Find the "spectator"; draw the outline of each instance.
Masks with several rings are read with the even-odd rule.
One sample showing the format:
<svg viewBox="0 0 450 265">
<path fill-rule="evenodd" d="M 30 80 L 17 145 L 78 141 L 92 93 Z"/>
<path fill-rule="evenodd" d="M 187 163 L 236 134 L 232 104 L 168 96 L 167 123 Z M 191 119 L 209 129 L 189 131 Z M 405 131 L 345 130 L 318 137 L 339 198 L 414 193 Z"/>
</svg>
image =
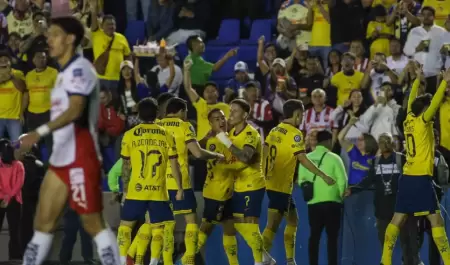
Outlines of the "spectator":
<svg viewBox="0 0 450 265">
<path fill-rule="evenodd" d="M 16 32 L 22 37 L 31 34 L 33 31 L 33 25 L 32 12 L 30 8 L 29 1 L 27 0 L 16 0 L 14 7 L 8 6 L 5 0 L 0 6 L 0 10 L 6 17 L 8 25 L 8 33 Z"/>
<path fill-rule="evenodd" d="M 20 44 L 21 46 L 22 39 L 18 33 L 14 32 L 13 32 L 9 34 L 9 36 L 7 44 L 7 48 L 6 50 L 10 56 L 12 61 L 12 68 L 20 71 L 25 72 L 27 69 L 27 63 L 22 60 L 22 56 L 19 52 Z"/>
<path fill-rule="evenodd" d="M 171 32 L 176 28 L 174 28 L 175 8 L 175 4 L 174 0 L 158 0 L 156 4 L 152 5 L 150 12 L 149 20 L 147 21 L 148 25 L 147 30 L 147 34 L 149 37 L 149 41 L 160 41 L 160 40 L 168 37 Z M 152 1 L 150 0 L 143 0 L 146 1 Z"/>
<path fill-rule="evenodd" d="M 236 98 L 243 98 L 246 85 L 251 81 L 249 75 L 248 71 L 248 67 L 246 63 L 242 61 L 240 61 L 235 64 L 234 69 L 235 77 L 229 80 L 229 81 L 225 89 L 225 95 L 224 102 L 228 103 L 232 100 Z"/>
<path fill-rule="evenodd" d="M 304 106 L 309 106 L 311 102 L 311 95 L 312 91 L 318 88 L 322 88 L 324 84 L 325 76 L 324 76 L 322 67 L 320 63 L 319 58 L 315 57 L 308 57 L 305 69 L 306 71 L 304 75 L 294 75 L 293 77 L 300 90 L 300 97 L 303 102 Z"/>
<path fill-rule="evenodd" d="M 31 58 L 34 66 L 34 69 L 27 73 L 25 80 L 26 84 L 26 90 L 23 95 L 22 104 L 24 104 L 23 108 L 27 110 L 26 115 L 26 125 L 28 130 L 30 131 L 34 130 L 41 125 L 47 123 L 50 119 L 51 95 L 51 91 L 53 88 L 57 78 L 58 72 L 56 69 L 47 66 L 47 55 L 45 51 L 37 51 L 37 49 Z M 46 148 L 50 154 L 52 146 L 52 136 L 49 135 L 44 138 Z"/>
<path fill-rule="evenodd" d="M 350 94 L 353 89 L 359 89 L 361 86 L 361 82 L 363 78 L 364 74 L 358 71 L 353 69 L 355 62 L 355 56 L 351 53 L 345 53 L 342 57 L 342 70 L 336 74 L 331 78 L 331 84 L 336 90 L 336 99 L 337 97 L 336 104 L 337 106 L 342 105 L 348 99 Z"/>
<path fill-rule="evenodd" d="M 261 99 L 260 95 L 260 91 L 259 84 L 252 82 L 248 82 L 245 86 L 244 90 L 243 95 L 245 99 L 249 104 L 251 109 L 248 121 L 254 127 L 259 131 L 262 141 L 269 132 L 276 124 L 273 119 L 272 112 L 272 108 L 270 104 L 267 100 Z"/>
<path fill-rule="evenodd" d="M 364 116 L 365 120 L 364 122 L 367 123 L 367 127 L 370 128 L 370 134 L 377 140 L 382 133 L 389 133 L 390 135 L 397 136 L 399 135 L 396 125 L 396 121 L 398 113 L 401 107 L 402 106 L 398 105 L 394 98 L 394 85 L 388 82 L 384 82 L 380 87 L 380 92 L 377 97 L 374 105 L 368 108 Z"/>
<path fill-rule="evenodd" d="M 386 82 L 396 84 L 398 80 L 396 73 L 389 68 L 386 64 L 386 57 L 383 53 L 378 53 L 374 55 L 374 60 L 370 62 L 369 66 L 366 70 L 361 85 L 362 88 L 368 90 L 371 98 L 370 103 L 372 103 L 380 95 L 381 85 Z"/>
<path fill-rule="evenodd" d="M 307 8 L 301 4 L 301 1 L 297 0 L 292 1 L 287 1 L 281 5 L 278 15 L 277 26 L 277 30 L 279 34 L 277 39 L 277 43 L 280 48 L 289 50 L 291 52 L 298 47 L 303 50 L 308 50 L 308 44 L 311 38 L 311 34 L 310 30 L 311 26 L 304 23 L 302 26 L 297 26 L 307 19 L 308 8 Z M 294 28 L 294 25 L 298 27 Z"/>
<path fill-rule="evenodd" d="M 393 71 L 399 76 L 403 71 L 407 64 L 409 60 L 407 56 L 404 55 L 401 48 L 401 44 L 399 40 L 393 37 L 390 41 L 389 48 L 391 56 L 387 57 L 386 61 L 387 67 Z"/>
<path fill-rule="evenodd" d="M 338 127 L 338 123 L 334 122 L 331 118 L 331 114 L 333 109 L 325 104 L 326 97 L 326 93 L 323 89 L 317 88 L 311 93 L 312 103 L 313 106 L 309 108 L 305 111 L 304 116 L 300 129 L 304 135 L 309 135 L 314 130 L 320 131 L 324 130 L 332 132 L 332 145 L 333 147 L 337 140 Z"/>
<path fill-rule="evenodd" d="M 186 42 L 189 50 L 189 55 L 185 58 L 184 63 L 192 61 L 191 71 L 189 71 L 191 75 L 190 77 L 192 84 L 195 89 L 202 89 L 203 87 L 208 81 L 213 71 L 218 71 L 229 59 L 237 54 L 237 49 L 231 49 L 218 61 L 215 64 L 205 61 L 202 56 L 205 50 L 205 44 L 200 36 L 194 35 L 195 36 L 190 36 Z"/>
<path fill-rule="evenodd" d="M 430 7 L 436 11 L 435 18 L 436 16 L 436 20 L 435 24 L 438 26 L 443 27 L 450 13 L 450 3 L 448 0 L 440 1 L 436 1 L 424 0 L 422 4 L 423 7 Z M 419 19 L 419 23 L 415 23 L 416 25 L 420 25 L 420 21 Z"/>
<path fill-rule="evenodd" d="M 22 162 L 15 160 L 14 153 L 14 149 L 10 141 L 3 138 L 0 142 L 0 223 L 0 228 L 2 225 L 6 214 L 9 232 L 9 242 L 8 247 L 9 251 L 8 258 L 10 260 L 21 260 L 22 256 L 22 250 L 20 242 L 20 222 L 21 214 L 22 194 L 21 190 L 24 183 L 25 171 Z"/>
<path fill-rule="evenodd" d="M 313 151 L 306 156 L 312 161 L 319 161 L 317 167 L 333 178 L 337 183 L 333 185 L 327 185 L 321 180 L 316 180 L 316 176 L 302 166 L 299 167 L 298 176 L 298 182 L 300 186 L 303 181 L 314 181 L 314 197 L 308 203 L 308 214 L 310 230 L 309 245 L 308 243 L 309 265 L 319 265 L 319 251 L 320 239 L 324 228 L 327 235 L 327 248 L 328 264 L 333 265 L 338 265 L 338 243 L 339 233 L 341 225 L 344 193 L 347 187 L 347 177 L 344 165 L 341 158 L 337 155 L 331 152 L 332 146 L 332 136 L 330 132 L 326 131 L 321 131 L 317 133 L 317 145 Z"/>
<path fill-rule="evenodd" d="M 365 71 L 369 64 L 369 60 L 366 56 L 366 51 L 364 47 L 364 43 L 360 40 L 355 40 L 351 42 L 349 52 L 355 55 L 355 64 L 354 68 L 358 71 L 363 72 Z"/>
<path fill-rule="evenodd" d="M 296 77 L 307 74 L 306 66 L 306 62 L 308 57 L 308 51 L 303 50 L 298 47 L 297 48 L 293 50 L 290 56 L 285 60 L 286 62 L 286 69 L 290 75 Z"/>
<path fill-rule="evenodd" d="M 170 34 L 167 38 L 167 44 L 170 45 L 186 43 L 190 36 L 198 36 L 201 38 L 206 38 L 206 31 L 208 23 L 210 11 L 210 4 L 208 0 L 192 0 L 190 1 L 185 1 L 180 7 L 175 10 L 175 26 L 176 30 Z"/>
<path fill-rule="evenodd" d="M 139 4 L 142 14 L 142 19 L 145 21 L 149 21 L 149 11 L 151 14 L 151 6 L 152 0 L 127 0 L 126 3 L 126 8 L 127 20 L 129 21 L 133 21 L 138 20 L 138 6 Z"/>
<path fill-rule="evenodd" d="M 427 87 L 425 92 L 434 94 L 438 85 L 437 80 L 437 76 L 440 72 L 442 65 L 442 58 L 440 52 L 441 47 L 440 38 L 445 33 L 445 29 L 434 24 L 435 16 L 436 11 L 432 7 L 426 6 L 421 11 L 423 19 L 423 25 L 414 28 L 409 32 L 406 43 L 404 47 L 404 51 L 405 55 L 412 57 L 423 66 L 423 70 L 426 80 Z"/>
<path fill-rule="evenodd" d="M 324 88 L 328 87 L 331 78 L 341 70 L 341 59 L 342 53 L 338 50 L 334 49 L 332 50 L 331 50 L 328 56 L 328 64 L 325 70 L 325 77 L 326 79 L 324 83 Z"/>
<path fill-rule="evenodd" d="M 317 145 L 317 135 L 319 131 L 317 130 L 312 130 L 308 133 L 310 134 L 306 134 L 305 141 L 305 148 L 307 153 L 314 151 Z"/>
<path fill-rule="evenodd" d="M 370 49 L 370 57 L 373 61 L 373 59 L 377 53 L 381 53 L 388 57 L 389 53 L 389 39 L 393 36 L 394 32 L 393 26 L 389 26 L 386 22 L 387 15 L 386 10 L 382 5 L 378 5 L 373 8 L 372 12 L 375 19 L 372 21 L 370 21 L 367 27 L 367 33 L 366 38 L 371 42 Z"/>
<path fill-rule="evenodd" d="M 261 36 L 258 40 L 257 61 L 257 65 L 260 71 L 260 76 L 257 75 L 256 79 L 259 80 L 263 80 L 263 79 L 270 70 L 270 67 L 275 59 L 276 59 L 278 55 L 277 53 L 276 46 L 272 43 L 266 43 L 265 45 L 265 37 Z"/>
<path fill-rule="evenodd" d="M 24 80 L 24 76 L 22 72 L 11 68 L 12 61 L 10 56 L 6 53 L 0 53 L 0 94 L 2 95 L 0 98 L 1 102 L 0 107 L 0 137 L 3 137 L 6 129 L 9 137 L 12 141 L 16 141 L 22 133 L 22 124 L 24 120 L 24 106 L 21 102 L 23 93 L 25 92 L 26 86 Z"/>
<path fill-rule="evenodd" d="M 33 13 L 33 31 L 31 35 L 26 37 L 24 41 L 21 44 L 19 50 L 20 54 L 26 54 L 27 60 L 31 62 L 28 63 L 28 69 L 33 69 L 34 67 L 32 62 L 34 53 L 37 51 L 44 51 L 48 49 L 47 39 L 45 35 L 47 31 L 48 23 L 46 16 L 41 12 Z"/>
<path fill-rule="evenodd" d="M 266 80 L 266 85 L 265 89 L 264 98 L 269 101 L 272 105 L 273 109 L 280 115 L 284 112 L 282 107 L 285 101 L 289 99 L 298 98 L 298 91 L 297 86 L 294 79 L 290 76 L 288 74 L 286 70 L 286 62 L 280 58 L 276 58 L 273 62 L 271 67 L 270 74 L 267 75 Z"/>
<path fill-rule="evenodd" d="M 446 31 L 441 37 L 440 44 L 441 47 L 440 50 L 441 53 L 444 58 L 444 68 L 447 69 L 450 67 L 450 23 L 450 19 L 447 19 L 445 25 L 444 23 L 444 27 Z"/>
<path fill-rule="evenodd" d="M 183 76 L 181 68 L 175 64 L 173 58 L 169 55 L 165 53 L 161 53 L 156 56 L 157 61 L 157 65 L 156 65 L 150 70 L 157 74 L 158 83 L 159 87 L 158 86 L 156 90 L 163 92 L 168 92 L 178 96 L 180 87 L 183 81 Z"/>
<path fill-rule="evenodd" d="M 116 96 L 118 83 L 121 71 L 121 63 L 125 60 L 131 60 L 131 52 L 126 38 L 121 34 L 116 32 L 116 23 L 115 18 L 111 15 L 105 15 L 100 25 L 97 15 L 98 11 L 98 3 L 93 0 L 91 7 L 91 25 L 94 60 L 94 67 L 95 65 L 99 76 L 102 87 L 106 87 L 112 91 L 114 96 Z"/>
<path fill-rule="evenodd" d="M 386 22 L 387 26 L 394 26 L 394 34 L 395 38 L 399 40 L 401 45 L 405 44 L 408 34 L 411 29 L 416 26 L 420 26 L 421 22 L 417 17 L 419 13 L 421 8 L 421 4 L 412 0 L 404 0 L 390 8 L 388 17 Z"/>
</svg>

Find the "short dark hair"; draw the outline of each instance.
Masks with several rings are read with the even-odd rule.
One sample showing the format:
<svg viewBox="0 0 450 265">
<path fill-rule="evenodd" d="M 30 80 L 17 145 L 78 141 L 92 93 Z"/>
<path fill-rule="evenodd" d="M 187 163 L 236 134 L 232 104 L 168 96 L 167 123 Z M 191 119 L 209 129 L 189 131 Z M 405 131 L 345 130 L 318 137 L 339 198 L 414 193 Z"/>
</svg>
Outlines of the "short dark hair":
<svg viewBox="0 0 450 265">
<path fill-rule="evenodd" d="M 212 81 L 209 81 L 205 83 L 204 88 L 206 88 L 208 86 L 212 86 L 216 88 L 216 90 L 219 90 L 219 88 L 216 82 Z"/>
<path fill-rule="evenodd" d="M 4 139 L 0 139 L 0 156 L 2 160 L 3 163 L 7 164 L 11 164 L 15 159 L 14 152 L 14 148 L 11 142 L 7 139 L 3 138 Z"/>
<path fill-rule="evenodd" d="M 75 40 L 73 44 L 75 49 L 79 46 L 84 37 L 85 32 L 83 24 L 76 18 L 71 16 L 66 16 L 62 17 L 52 18 L 51 24 L 55 25 L 63 29 L 63 31 L 70 35 L 70 34 L 75 36 Z"/>
<path fill-rule="evenodd" d="M 429 6 L 426 6 L 422 8 L 421 13 L 423 13 L 425 11 L 430 11 L 434 17 L 436 12 L 435 9 L 433 7 Z"/>
<path fill-rule="evenodd" d="M 244 87 L 246 88 L 244 89 L 251 88 L 259 88 L 258 84 L 254 81 L 250 81 L 246 83 Z"/>
<path fill-rule="evenodd" d="M 186 41 L 186 44 L 188 48 L 189 51 L 192 51 L 193 47 L 194 40 L 195 41 L 197 40 L 201 37 L 198 35 L 192 35 L 191 37 L 190 35 Z"/>
<path fill-rule="evenodd" d="M 428 93 L 427 93 L 416 98 L 415 98 L 411 105 L 411 111 L 415 116 L 419 116 L 424 110 L 425 108 L 431 104 L 432 95 Z"/>
<path fill-rule="evenodd" d="M 295 111 L 301 110 L 302 113 L 304 110 L 304 106 L 302 102 L 302 101 L 295 99 L 288 99 L 283 105 L 283 114 L 284 118 L 292 118 L 293 116 Z"/>
<path fill-rule="evenodd" d="M 342 55 L 342 59 L 344 57 L 348 57 L 353 60 L 356 60 L 356 56 L 352 53 L 350 52 L 346 52 Z"/>
<path fill-rule="evenodd" d="M 208 119 L 209 120 L 213 114 L 218 112 L 222 112 L 222 110 L 218 108 L 213 108 L 215 109 L 210 110 L 207 117 Z"/>
<path fill-rule="evenodd" d="M 318 131 L 316 137 L 318 144 L 323 144 L 328 141 L 331 141 L 332 139 L 332 133 L 327 130 L 320 130 L 322 131 Z"/>
<path fill-rule="evenodd" d="M 141 120 L 145 122 L 152 122 L 156 119 L 158 111 L 158 106 L 157 102 L 154 98 L 148 97 L 143 99 L 139 102 L 137 107 L 138 111 L 138 115 L 140 119 Z"/>
<path fill-rule="evenodd" d="M 105 14 L 107 15 L 104 15 L 102 19 L 102 23 L 107 20 L 114 20 L 114 21 L 116 20 L 114 16 L 110 14 Z"/>
<path fill-rule="evenodd" d="M 365 145 L 366 153 L 372 156 L 375 156 L 378 150 L 378 145 L 377 141 L 372 135 L 367 133 L 363 133 L 362 135 L 364 139 Z"/>
<path fill-rule="evenodd" d="M 166 110 L 166 114 L 173 114 L 177 113 L 182 110 L 187 110 L 187 102 L 183 99 L 175 97 L 168 100 Z"/>
<path fill-rule="evenodd" d="M 232 104 L 240 105 L 238 106 L 245 112 L 250 113 L 250 109 L 251 110 L 249 103 L 242 99 L 235 99 L 230 102 L 230 106 Z"/>
<path fill-rule="evenodd" d="M 176 97 L 175 96 L 174 94 L 168 92 L 164 92 L 164 93 L 159 94 L 157 98 L 158 107 L 159 106 L 160 106 L 172 98 Z"/>
</svg>

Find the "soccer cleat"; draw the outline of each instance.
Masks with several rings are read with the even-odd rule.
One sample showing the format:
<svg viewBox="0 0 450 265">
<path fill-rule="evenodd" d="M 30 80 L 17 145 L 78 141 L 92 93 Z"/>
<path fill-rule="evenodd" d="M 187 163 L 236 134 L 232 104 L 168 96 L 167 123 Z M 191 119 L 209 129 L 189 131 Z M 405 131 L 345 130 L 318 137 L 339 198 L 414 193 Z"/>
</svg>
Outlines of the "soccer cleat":
<svg viewBox="0 0 450 265">
<path fill-rule="evenodd" d="M 288 260 L 287 265 L 297 265 L 295 261 L 293 260 L 289 261 Z"/>
<path fill-rule="evenodd" d="M 135 265 L 134 262 L 133 258 L 127 255 L 126 260 L 126 265 Z"/>
<path fill-rule="evenodd" d="M 272 258 L 268 252 L 264 252 L 266 253 L 263 253 L 263 265 L 275 265 L 277 264 L 275 260 L 275 259 Z"/>
</svg>

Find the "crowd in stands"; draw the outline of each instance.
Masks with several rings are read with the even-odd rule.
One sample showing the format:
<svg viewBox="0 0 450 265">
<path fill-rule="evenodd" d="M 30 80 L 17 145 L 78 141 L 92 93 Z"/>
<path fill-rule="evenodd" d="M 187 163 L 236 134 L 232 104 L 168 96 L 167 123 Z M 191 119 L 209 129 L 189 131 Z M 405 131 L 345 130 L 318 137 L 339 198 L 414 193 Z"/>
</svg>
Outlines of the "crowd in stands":
<svg viewBox="0 0 450 265">
<path fill-rule="evenodd" d="M 99 128 L 105 175 L 119 159 L 121 138 L 126 130 L 139 123 L 136 106 L 141 99 L 170 93 L 190 101 L 189 118 L 196 127 L 198 138 L 202 139 L 209 131 L 208 110 L 219 108 L 228 114 L 230 100 L 243 98 L 252 106 L 249 121 L 264 137 L 283 117 L 283 104 L 289 99 L 301 99 L 305 107 L 303 122 L 300 127 L 305 137 L 308 150 L 314 150 L 317 143 L 316 136 L 320 130 L 332 131 L 333 152 L 340 154 L 345 163 L 350 185 L 358 184 L 367 176 L 370 166 L 369 161 L 377 155 L 379 138 L 387 133 L 393 136 L 394 150 L 403 152 L 403 129 L 408 93 L 417 75 L 423 75 L 420 85 L 420 92 L 434 94 L 442 79 L 441 71 L 450 68 L 450 0 L 426 0 L 422 3 L 411 0 L 311 0 L 266 1 L 244 0 L 239 1 L 199 0 L 126 0 L 126 23 L 120 18 L 121 7 L 111 7 L 116 1 L 70 0 L 70 9 L 86 26 L 86 35 L 79 52 L 91 59 L 97 71 L 101 86 L 101 100 Z M 5 137 L 0 142 L 0 226 L 6 215 L 10 234 L 9 260 L 21 260 L 24 249 L 10 246 L 25 245 L 30 239 L 38 189 L 52 145 L 52 137 L 47 137 L 21 162 L 8 159 L 8 154 L 20 135 L 50 120 L 50 94 L 58 73 L 58 65 L 47 55 L 46 30 L 51 21 L 51 6 L 47 0 L 0 0 L 0 138 Z M 448 94 L 435 119 L 436 132 L 439 137 L 438 148 L 446 161 L 450 162 L 450 98 Z M 151 57 L 133 53 L 133 47 L 148 41 L 175 45 L 176 54 L 158 53 Z M 61 253 L 61 262 L 70 262 L 73 243 L 69 242 Z M 195 190 L 201 191 L 206 174 L 197 173 L 194 182 Z M 197 161 L 193 161 L 194 173 L 203 171 Z M 190 77 L 192 87 L 183 86 L 185 75 Z M 92 252 L 86 251 L 86 261 L 92 260 Z M 74 241 L 74 234 L 69 231 L 68 241 Z M 193 65 L 188 69 L 183 68 L 185 61 Z M 345 149 L 355 143 L 358 149 Z M 75 221 L 77 217 L 70 217 L 67 222 Z M 119 192 L 118 186 L 114 186 L 113 192 Z"/>
</svg>

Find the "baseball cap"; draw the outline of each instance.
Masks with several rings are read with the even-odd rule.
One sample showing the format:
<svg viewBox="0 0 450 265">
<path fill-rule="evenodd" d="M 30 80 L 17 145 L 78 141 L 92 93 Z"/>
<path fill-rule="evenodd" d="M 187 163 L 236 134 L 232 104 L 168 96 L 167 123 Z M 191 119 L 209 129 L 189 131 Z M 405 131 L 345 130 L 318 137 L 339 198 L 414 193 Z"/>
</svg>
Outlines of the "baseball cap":
<svg viewBox="0 0 450 265">
<path fill-rule="evenodd" d="M 234 67 L 234 71 L 237 72 L 237 71 L 244 72 L 248 72 L 248 67 L 246 63 L 242 61 L 238 61 L 235 65 Z"/>
<path fill-rule="evenodd" d="M 120 70 L 121 70 L 126 66 L 132 68 L 130 69 L 134 69 L 134 64 L 129 60 L 125 60 L 121 62 L 120 66 Z"/>
<path fill-rule="evenodd" d="M 273 66 L 277 64 L 278 64 L 284 68 L 286 68 L 286 64 L 285 60 L 284 60 L 281 58 L 277 58 L 272 62 L 272 66 Z"/>
</svg>

